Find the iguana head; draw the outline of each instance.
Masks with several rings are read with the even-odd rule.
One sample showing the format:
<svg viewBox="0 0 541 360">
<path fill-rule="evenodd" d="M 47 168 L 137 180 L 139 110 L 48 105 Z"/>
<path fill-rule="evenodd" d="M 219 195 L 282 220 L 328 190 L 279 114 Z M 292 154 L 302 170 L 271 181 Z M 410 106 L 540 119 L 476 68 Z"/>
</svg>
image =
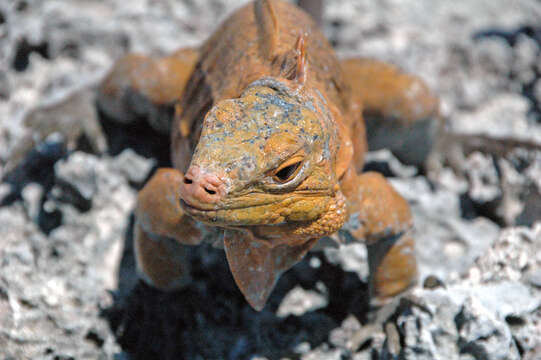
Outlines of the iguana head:
<svg viewBox="0 0 541 360">
<path fill-rule="evenodd" d="M 262 79 L 247 88 L 239 98 L 219 102 L 209 112 L 204 120 L 201 135 L 181 189 L 182 206 L 189 215 L 207 224 L 229 228 L 241 228 L 250 230 L 257 238 L 279 243 L 285 234 L 302 239 L 318 237 L 334 232 L 342 225 L 345 218 L 345 205 L 339 189 L 335 168 L 338 143 L 336 131 L 322 96 L 302 93 L 302 89 L 295 91 L 283 83 L 270 79 Z"/>
</svg>

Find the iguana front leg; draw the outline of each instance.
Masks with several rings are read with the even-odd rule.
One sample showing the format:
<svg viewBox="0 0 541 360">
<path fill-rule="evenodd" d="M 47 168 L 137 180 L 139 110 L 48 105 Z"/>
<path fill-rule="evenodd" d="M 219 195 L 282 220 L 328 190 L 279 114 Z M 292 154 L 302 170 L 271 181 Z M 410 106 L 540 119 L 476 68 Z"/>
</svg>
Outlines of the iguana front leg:
<svg viewBox="0 0 541 360">
<path fill-rule="evenodd" d="M 405 162 L 417 165 L 422 165 L 431 148 L 437 125 L 437 118 L 439 107 L 438 99 L 421 78 L 403 72 L 393 65 L 371 59 L 359 58 L 353 58 L 341 61 L 344 73 L 352 92 L 353 100 L 359 102 L 362 106 L 369 146 L 370 151 L 388 147 L 399 158 Z"/>
<path fill-rule="evenodd" d="M 406 290 L 416 282 L 417 276 L 417 268 L 412 231 L 412 219 L 410 210 L 406 200 L 397 193 L 381 174 L 371 172 L 355 175 L 351 169 L 346 176 L 342 187 L 348 200 L 348 210 L 355 226 L 350 230 L 354 238 L 367 244 L 369 268 L 369 285 L 372 305 L 382 305 L 396 295 Z"/>
<path fill-rule="evenodd" d="M 135 251 L 138 271 L 143 280 L 155 287 L 165 290 L 172 290 L 183 286 L 189 278 L 189 265 L 185 258 L 185 245 L 198 245 L 202 239 L 202 235 L 194 220 L 184 214 L 180 206 L 179 189 L 183 179 L 182 173 L 174 169 L 159 169 L 156 173 L 139 193 L 137 202 L 135 232 Z"/>
<path fill-rule="evenodd" d="M 118 60 L 101 84 L 98 91 L 98 106 L 109 116 L 122 123 L 129 123 L 141 118 L 145 118 L 155 130 L 165 133 L 169 132 L 173 113 L 175 105 L 182 95 L 184 88 L 192 73 L 198 58 L 198 50 L 191 48 L 182 48 L 167 56 L 160 58 L 154 58 L 139 54 L 128 54 Z"/>
</svg>

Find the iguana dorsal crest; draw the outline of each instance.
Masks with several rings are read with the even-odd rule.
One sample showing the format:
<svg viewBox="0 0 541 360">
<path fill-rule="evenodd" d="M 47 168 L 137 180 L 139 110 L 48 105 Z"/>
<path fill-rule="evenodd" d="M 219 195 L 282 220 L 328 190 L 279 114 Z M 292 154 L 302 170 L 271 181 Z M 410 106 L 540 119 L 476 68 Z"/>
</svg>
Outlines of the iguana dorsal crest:
<svg viewBox="0 0 541 360">
<path fill-rule="evenodd" d="M 295 70 L 290 79 L 290 80 L 294 80 L 301 85 L 304 85 L 306 79 L 307 67 L 307 56 L 305 44 L 305 37 L 302 33 L 298 38 L 296 44 L 296 65 Z"/>
<path fill-rule="evenodd" d="M 277 49 L 278 39 L 279 33 L 278 28 L 278 24 L 274 9 L 270 0 L 257 0 L 254 5 L 255 18 L 258 28 L 260 42 L 263 55 L 266 59 L 271 60 L 275 57 Z"/>
</svg>

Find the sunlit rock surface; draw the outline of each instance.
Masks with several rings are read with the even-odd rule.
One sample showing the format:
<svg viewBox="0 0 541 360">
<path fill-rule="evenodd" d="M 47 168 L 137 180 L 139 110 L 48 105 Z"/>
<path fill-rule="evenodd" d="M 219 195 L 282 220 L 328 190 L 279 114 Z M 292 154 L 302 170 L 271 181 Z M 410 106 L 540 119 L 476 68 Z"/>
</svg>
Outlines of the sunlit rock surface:
<svg viewBox="0 0 541 360">
<path fill-rule="evenodd" d="M 164 294 L 137 282 L 132 253 L 132 213 L 137 191 L 155 167 L 168 165 L 168 139 L 141 122 L 130 126 L 115 124 L 96 110 L 93 90 L 116 59 L 129 50 L 160 55 L 184 46 L 196 46 L 210 34 L 220 20 L 245 1 L 154 1 L 88 0 L 60 1 L 0 0 L 0 265 L 0 357 L 19 359 L 250 359 L 539 359 L 541 355 L 541 118 L 541 3 L 533 1 L 482 0 L 326 1 L 323 23 L 325 33 L 341 56 L 370 56 L 393 63 L 421 76 L 440 95 L 443 121 L 435 151 L 424 169 L 401 163 L 386 151 L 370 154 L 367 169 L 383 172 L 410 203 L 415 217 L 418 258 L 421 272 L 419 287 L 379 312 L 368 315 L 366 252 L 356 245 L 312 253 L 281 278 L 265 309 L 257 314 L 246 303 L 233 282 L 222 250 L 203 246 L 190 253 L 193 283 L 180 292 Z"/>
</svg>

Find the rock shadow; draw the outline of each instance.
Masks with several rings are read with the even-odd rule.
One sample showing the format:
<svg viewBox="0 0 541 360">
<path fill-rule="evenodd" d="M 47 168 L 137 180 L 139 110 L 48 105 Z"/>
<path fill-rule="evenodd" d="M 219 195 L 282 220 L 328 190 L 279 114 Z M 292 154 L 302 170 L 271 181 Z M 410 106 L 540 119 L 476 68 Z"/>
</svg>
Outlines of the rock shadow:
<svg viewBox="0 0 541 360">
<path fill-rule="evenodd" d="M 132 227 L 125 236 L 126 246 L 119 273 L 119 288 L 113 305 L 102 313 L 109 323 L 121 347 L 135 359 L 248 359 L 256 354 L 272 359 L 284 358 L 299 359 L 301 355 L 295 349 L 300 343 L 309 343 L 312 350 L 328 340 L 331 330 L 336 329 L 349 314 L 353 314 L 364 324 L 369 309 L 367 284 L 361 281 L 356 274 L 347 272 L 329 263 L 321 252 L 310 252 L 305 259 L 281 277 L 266 306 L 260 313 L 249 306 L 236 286 L 228 267 L 224 252 L 209 245 L 191 246 L 189 258 L 192 268 L 191 274 L 193 281 L 183 290 L 168 293 L 157 290 L 136 279 L 132 243 Z M 294 287 L 299 286 L 306 290 L 320 292 L 323 283 L 328 303 L 326 307 L 295 316 L 279 317 L 276 312 L 284 298 Z M 317 267 L 311 266 L 311 262 L 319 263 Z"/>
</svg>

